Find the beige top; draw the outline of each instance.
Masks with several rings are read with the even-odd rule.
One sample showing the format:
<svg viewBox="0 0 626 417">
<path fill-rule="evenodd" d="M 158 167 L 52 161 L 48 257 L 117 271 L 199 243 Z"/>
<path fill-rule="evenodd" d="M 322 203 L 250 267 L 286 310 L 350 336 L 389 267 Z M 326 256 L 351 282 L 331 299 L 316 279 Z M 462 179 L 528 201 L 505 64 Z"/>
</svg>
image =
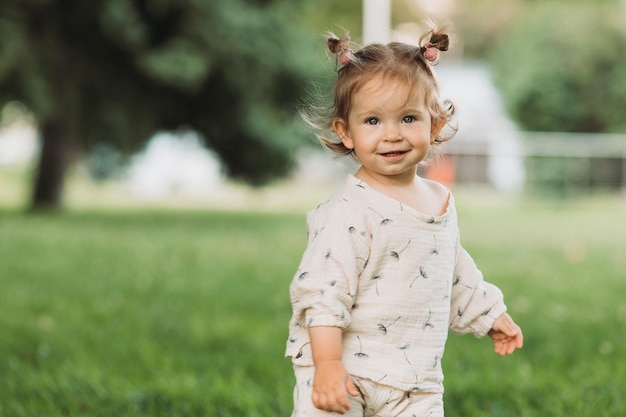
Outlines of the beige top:
<svg viewBox="0 0 626 417">
<path fill-rule="evenodd" d="M 472 333 L 479 338 L 486 335 L 497 318 L 506 311 L 501 291 L 485 281 L 469 254 L 461 247 L 453 196 L 450 194 L 446 213 L 440 216 L 425 215 L 377 191 L 354 176 L 349 176 L 344 186 L 329 200 L 307 214 L 308 244 L 290 288 L 293 310 L 286 352 L 296 365 L 313 365 L 307 328 L 315 326 L 335 326 L 343 329 L 343 362 L 350 374 L 403 390 L 437 392 L 443 392 L 441 360 L 449 329 L 456 333 Z"/>
</svg>

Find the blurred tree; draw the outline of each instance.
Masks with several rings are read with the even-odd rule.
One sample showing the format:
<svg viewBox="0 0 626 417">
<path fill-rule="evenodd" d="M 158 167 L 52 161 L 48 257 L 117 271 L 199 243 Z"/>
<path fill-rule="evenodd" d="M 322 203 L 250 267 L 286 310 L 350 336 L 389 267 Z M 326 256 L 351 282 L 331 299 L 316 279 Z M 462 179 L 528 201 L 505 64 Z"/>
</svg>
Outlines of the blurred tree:
<svg viewBox="0 0 626 417">
<path fill-rule="evenodd" d="M 554 17 L 554 23 L 567 16 L 561 13 L 567 13 L 568 8 L 583 5 L 610 7 L 614 11 L 619 8 L 619 1 L 626 5 L 623 0 L 494 0 L 454 0 L 457 7 L 452 19 L 459 34 L 457 47 L 462 48 L 464 57 L 470 59 L 486 59 L 499 39 L 507 35 L 515 24 L 525 13 L 532 14 L 537 6 L 545 5 L 547 3 L 558 3 L 564 6 L 560 11 L 561 15 Z M 404 0 L 409 2 L 414 0 Z"/>
<path fill-rule="evenodd" d="M 626 104 L 626 44 L 625 15 L 621 5 L 617 1 L 594 3 L 580 1 L 575 3 L 537 3 L 528 8 L 514 23 L 511 30 L 498 38 L 491 57 L 495 78 L 510 112 L 522 128 L 535 131 L 608 132 L 626 132 L 626 120 L 623 115 Z"/>
<path fill-rule="evenodd" d="M 318 0 L 311 1 L 304 5 L 302 11 L 302 20 L 304 25 L 309 28 L 322 39 L 322 35 L 329 30 L 336 31 L 337 36 L 343 34 L 343 30 L 349 30 L 352 40 L 359 41 L 362 37 L 362 6 L 363 0 L 346 0 L 339 2 L 331 0 Z"/>
<path fill-rule="evenodd" d="M 42 146 L 32 197 L 32 208 L 58 207 L 61 202 L 64 176 L 71 154 L 105 143 L 127 152 L 136 151 L 155 131 L 188 128 L 198 131 L 221 158 L 229 176 L 254 184 L 260 184 L 286 173 L 291 163 L 291 149 L 299 145 L 295 136 L 298 128 L 295 106 L 319 67 L 312 52 L 318 46 L 300 32 L 300 4 L 286 0 L 3 0 L 0 4 L 0 105 L 12 100 L 24 103 L 37 117 Z"/>
<path fill-rule="evenodd" d="M 465 59 L 485 59 L 499 37 L 506 33 L 508 28 L 524 7 L 524 0 L 458 0 L 456 12 L 453 18 L 456 27 L 459 33 L 458 41 L 459 45 L 454 45 L 461 48 Z"/>
</svg>

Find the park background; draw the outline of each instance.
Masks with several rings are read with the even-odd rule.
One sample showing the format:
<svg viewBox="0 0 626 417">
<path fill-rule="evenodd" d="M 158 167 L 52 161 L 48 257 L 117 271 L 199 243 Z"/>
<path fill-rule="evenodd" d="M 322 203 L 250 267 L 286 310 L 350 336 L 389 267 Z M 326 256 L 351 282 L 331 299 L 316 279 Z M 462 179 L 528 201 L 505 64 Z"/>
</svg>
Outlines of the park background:
<svg viewBox="0 0 626 417">
<path fill-rule="evenodd" d="M 305 245 L 304 213 L 325 198 L 354 166 L 322 151 L 295 112 L 315 87 L 325 92 L 335 76 L 333 59 L 325 54 L 323 32 L 348 28 L 356 43 L 364 42 L 362 1 L 213 0 L 209 1 L 151 0 L 7 0 L 0 4 L 0 344 L 0 416 L 289 416 L 293 380 L 290 363 L 282 357 L 289 317 L 288 286 Z M 459 135 L 447 147 L 447 157 L 423 172 L 447 183 L 457 195 L 463 241 L 487 277 L 504 290 L 509 309 L 525 331 L 525 348 L 508 359 L 497 358 L 487 340 L 451 336 L 443 363 L 446 376 L 446 408 L 448 416 L 626 416 L 626 300 L 625 260 L 626 108 L 626 3 L 615 0 L 592 1 L 392 0 L 389 38 L 416 43 L 427 16 L 454 23 L 456 43 L 437 68 L 443 95 L 458 106 Z"/>
</svg>

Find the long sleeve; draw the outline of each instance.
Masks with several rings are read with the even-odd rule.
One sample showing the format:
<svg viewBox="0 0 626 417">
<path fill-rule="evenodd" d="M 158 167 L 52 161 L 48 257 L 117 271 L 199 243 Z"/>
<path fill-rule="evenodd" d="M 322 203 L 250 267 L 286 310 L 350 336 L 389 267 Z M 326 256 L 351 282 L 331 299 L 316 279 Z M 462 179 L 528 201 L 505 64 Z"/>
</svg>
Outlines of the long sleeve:
<svg viewBox="0 0 626 417">
<path fill-rule="evenodd" d="M 344 329 L 350 325 L 350 312 L 355 300 L 358 284 L 358 278 L 369 256 L 369 234 L 356 231 L 363 229 L 354 215 L 347 212 L 347 205 L 339 203 L 330 207 L 321 206 L 307 215 L 308 244 L 299 267 L 290 286 L 290 292 L 294 315 L 293 319 L 301 326 L 305 328 L 313 326 L 335 326 Z"/>
<path fill-rule="evenodd" d="M 485 281 L 482 274 L 469 254 L 462 246 L 458 243 L 456 262 L 452 286 L 450 321 L 450 331 L 459 334 L 471 333 L 478 337 L 482 337 L 486 335 L 497 318 L 506 312 L 506 307 L 503 301 L 503 295 L 499 288 Z"/>
</svg>

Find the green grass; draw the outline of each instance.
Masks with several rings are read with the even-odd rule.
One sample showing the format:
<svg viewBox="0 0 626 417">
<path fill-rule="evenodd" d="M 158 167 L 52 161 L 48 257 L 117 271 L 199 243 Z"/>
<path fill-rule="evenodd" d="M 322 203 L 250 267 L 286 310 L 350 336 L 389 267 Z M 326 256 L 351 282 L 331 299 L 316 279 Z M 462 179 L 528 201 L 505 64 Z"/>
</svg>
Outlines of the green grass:
<svg viewBox="0 0 626 417">
<path fill-rule="evenodd" d="M 0 215 L 0 417 L 47 416 L 289 416 L 291 409 L 292 373 L 289 361 L 283 357 L 289 315 L 288 286 L 305 245 L 304 214 L 278 214 L 172 211 L 71 211 L 59 214 L 26 215 L 6 208 Z M 490 341 L 451 335 L 444 360 L 447 416 L 576 416 L 626 416 L 626 257 L 622 254 L 626 243 L 625 209 L 614 204 L 607 208 L 552 206 L 459 206 L 463 241 L 489 280 L 503 288 L 511 313 L 525 330 L 525 348 L 511 357 L 501 358 L 491 352 Z"/>
</svg>

